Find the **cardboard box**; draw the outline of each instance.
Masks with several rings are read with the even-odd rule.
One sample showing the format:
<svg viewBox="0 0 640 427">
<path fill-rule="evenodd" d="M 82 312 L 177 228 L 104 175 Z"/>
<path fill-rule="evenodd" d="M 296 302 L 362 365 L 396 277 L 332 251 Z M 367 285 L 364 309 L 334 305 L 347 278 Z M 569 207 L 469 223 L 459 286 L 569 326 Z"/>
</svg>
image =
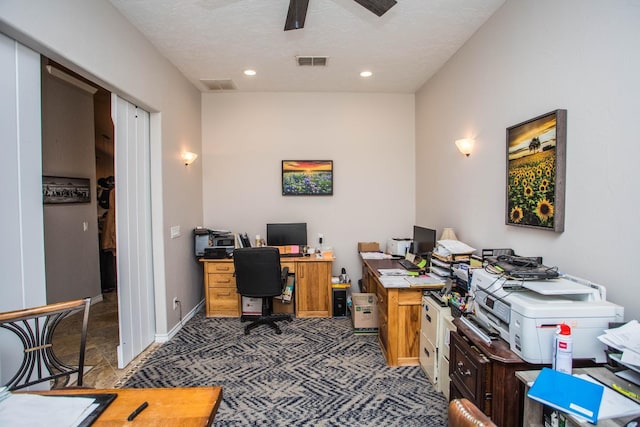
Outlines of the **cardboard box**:
<svg viewBox="0 0 640 427">
<path fill-rule="evenodd" d="M 376 252 L 380 251 L 380 247 L 378 242 L 358 242 L 358 252 Z"/>
<path fill-rule="evenodd" d="M 294 303 L 292 299 L 288 302 L 283 302 L 279 297 L 273 297 L 273 305 L 272 312 L 275 314 L 294 314 Z"/>
<path fill-rule="evenodd" d="M 257 298 L 242 296 L 242 315 L 262 315 L 262 298 Z"/>
<path fill-rule="evenodd" d="M 378 325 L 378 312 L 376 295 L 373 293 L 352 293 L 351 296 L 352 301 L 351 312 L 352 323 L 356 333 L 377 333 Z"/>
</svg>

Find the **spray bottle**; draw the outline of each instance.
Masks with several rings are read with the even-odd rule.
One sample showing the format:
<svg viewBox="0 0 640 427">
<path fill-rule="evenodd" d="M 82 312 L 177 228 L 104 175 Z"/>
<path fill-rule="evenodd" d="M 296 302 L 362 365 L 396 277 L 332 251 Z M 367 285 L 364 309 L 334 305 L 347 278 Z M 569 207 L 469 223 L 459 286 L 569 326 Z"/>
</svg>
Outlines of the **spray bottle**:
<svg viewBox="0 0 640 427">
<path fill-rule="evenodd" d="M 552 366 L 554 370 L 570 374 L 572 373 L 572 344 L 571 329 L 569 325 L 563 323 L 557 326 L 556 332 L 554 338 L 553 361 Z"/>
</svg>

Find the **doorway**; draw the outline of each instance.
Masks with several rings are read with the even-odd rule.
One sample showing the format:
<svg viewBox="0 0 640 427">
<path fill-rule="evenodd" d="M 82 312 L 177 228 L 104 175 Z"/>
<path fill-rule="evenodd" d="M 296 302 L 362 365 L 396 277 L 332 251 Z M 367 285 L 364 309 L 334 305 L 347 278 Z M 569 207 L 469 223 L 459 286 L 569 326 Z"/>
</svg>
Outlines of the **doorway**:
<svg viewBox="0 0 640 427">
<path fill-rule="evenodd" d="M 87 203 L 43 207 L 45 228 L 45 271 L 47 278 L 47 303 L 91 295 L 96 300 L 117 300 L 118 346 L 110 352 L 118 355 L 117 366 L 122 369 L 153 341 L 155 332 L 150 222 L 149 131 L 149 114 L 70 70 L 42 57 L 42 153 L 43 175 L 67 176 L 89 180 L 92 195 Z M 103 297 L 111 292 L 110 298 Z"/>
</svg>

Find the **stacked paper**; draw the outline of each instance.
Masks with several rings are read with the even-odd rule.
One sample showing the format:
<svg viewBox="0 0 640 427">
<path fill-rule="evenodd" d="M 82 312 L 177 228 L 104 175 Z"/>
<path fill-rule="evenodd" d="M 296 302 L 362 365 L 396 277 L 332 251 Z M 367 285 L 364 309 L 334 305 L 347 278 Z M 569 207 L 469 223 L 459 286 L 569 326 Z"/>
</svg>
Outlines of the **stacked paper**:
<svg viewBox="0 0 640 427">
<path fill-rule="evenodd" d="M 622 354 L 619 360 L 622 364 L 640 369 L 640 325 L 637 320 L 633 320 L 620 327 L 606 330 L 604 334 L 598 337 L 601 342 L 622 352 Z"/>
</svg>

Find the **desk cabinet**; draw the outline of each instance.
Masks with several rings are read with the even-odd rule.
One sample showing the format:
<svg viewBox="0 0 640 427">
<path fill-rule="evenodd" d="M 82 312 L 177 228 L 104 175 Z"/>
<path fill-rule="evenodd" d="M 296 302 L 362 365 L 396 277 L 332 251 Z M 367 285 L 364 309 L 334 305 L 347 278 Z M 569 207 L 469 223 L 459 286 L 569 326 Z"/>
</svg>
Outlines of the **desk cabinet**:
<svg viewBox="0 0 640 427">
<path fill-rule="evenodd" d="M 437 390 L 443 393 L 447 399 L 449 399 L 450 385 L 450 379 L 449 375 L 450 367 L 450 348 L 451 334 L 455 332 L 457 328 L 453 323 L 454 318 L 449 312 L 441 318 L 441 327 L 443 331 L 442 336 L 442 342 L 438 356 L 438 367 L 439 371 L 438 378 L 438 385 Z"/>
<path fill-rule="evenodd" d="M 534 366 L 525 362 L 509 349 L 509 344 L 501 340 L 494 341 L 489 345 L 483 341 L 456 318 L 453 322 L 458 331 L 451 333 L 450 356 L 450 399 L 463 397 L 469 399 L 481 410 L 491 418 L 494 423 L 502 427 L 520 427 L 522 418 L 522 397 L 515 371 L 530 369 Z"/>
<path fill-rule="evenodd" d="M 378 336 L 380 345 L 389 366 L 418 365 L 421 301 L 422 289 L 393 288 L 387 289 L 375 278 L 379 328 Z"/>
<path fill-rule="evenodd" d="M 332 317 L 331 290 L 331 262 L 297 262 L 295 266 L 295 291 L 296 313 L 298 317 Z"/>
<path fill-rule="evenodd" d="M 206 317 L 236 317 L 240 316 L 241 306 L 241 298 L 236 289 L 236 283 L 234 275 L 234 263 L 221 260 L 211 260 L 204 263 L 204 283 L 205 287 Z"/>
<path fill-rule="evenodd" d="M 442 392 L 448 397 L 449 393 L 449 341 L 450 331 L 456 329 L 452 322 L 452 317 L 448 306 L 443 307 L 431 297 L 424 295 L 422 299 L 420 338 L 420 349 L 419 356 L 420 364 L 437 391 Z"/>
<path fill-rule="evenodd" d="M 282 268 L 289 267 L 289 273 L 295 274 L 295 285 L 294 289 L 295 301 L 295 313 L 297 317 L 332 317 L 331 292 L 331 279 L 332 259 L 302 257 L 300 258 L 287 258 L 281 261 Z M 233 259 L 200 259 L 204 266 L 204 288 L 207 317 L 239 317 L 241 313 L 241 297 L 236 290 Z"/>
</svg>

